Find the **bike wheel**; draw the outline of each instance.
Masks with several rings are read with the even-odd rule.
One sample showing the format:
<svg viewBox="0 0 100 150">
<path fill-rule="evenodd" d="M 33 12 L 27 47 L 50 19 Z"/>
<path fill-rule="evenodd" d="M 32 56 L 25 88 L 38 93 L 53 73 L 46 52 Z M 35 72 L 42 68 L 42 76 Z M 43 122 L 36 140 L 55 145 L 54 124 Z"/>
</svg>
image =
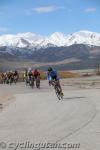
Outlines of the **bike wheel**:
<svg viewBox="0 0 100 150">
<path fill-rule="evenodd" d="M 55 91 L 58 99 L 61 100 L 63 99 L 63 94 L 62 96 L 61 91 L 59 87 L 57 87 L 59 86 L 55 87 Z"/>
<path fill-rule="evenodd" d="M 40 80 L 38 78 L 36 81 L 36 87 L 40 89 Z"/>
<path fill-rule="evenodd" d="M 31 87 L 34 88 L 34 81 L 31 82 Z"/>
<path fill-rule="evenodd" d="M 31 88 L 34 88 L 34 79 L 32 77 L 29 81 L 29 84 Z"/>
</svg>

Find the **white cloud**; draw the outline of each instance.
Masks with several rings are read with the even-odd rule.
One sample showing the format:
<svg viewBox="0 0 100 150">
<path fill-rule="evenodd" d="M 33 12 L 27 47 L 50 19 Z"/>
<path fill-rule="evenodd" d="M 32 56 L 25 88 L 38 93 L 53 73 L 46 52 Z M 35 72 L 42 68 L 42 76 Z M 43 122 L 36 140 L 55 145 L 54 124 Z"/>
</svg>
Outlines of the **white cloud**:
<svg viewBox="0 0 100 150">
<path fill-rule="evenodd" d="M 89 13 L 94 12 L 98 9 L 94 8 L 88 8 L 84 10 L 86 11 L 84 12 Z"/>
<path fill-rule="evenodd" d="M 26 10 L 26 14 L 29 15 L 33 14 L 34 13 L 48 13 L 53 12 L 59 10 L 64 9 L 64 7 L 56 6 L 39 6 L 41 7 L 37 7 L 30 9 L 32 10 Z"/>
<path fill-rule="evenodd" d="M 6 32 L 10 29 L 4 27 L 0 27 L 0 32 Z"/>
</svg>

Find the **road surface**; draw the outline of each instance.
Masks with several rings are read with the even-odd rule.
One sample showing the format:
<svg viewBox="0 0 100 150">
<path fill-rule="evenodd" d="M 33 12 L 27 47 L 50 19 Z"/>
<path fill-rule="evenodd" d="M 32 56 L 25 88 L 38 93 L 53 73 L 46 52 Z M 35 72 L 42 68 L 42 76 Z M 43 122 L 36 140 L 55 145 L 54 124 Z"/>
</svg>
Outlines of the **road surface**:
<svg viewBox="0 0 100 150">
<path fill-rule="evenodd" d="M 69 84 L 71 80 L 66 79 L 62 82 L 64 93 L 64 98 L 62 101 L 57 99 L 53 88 L 48 86 L 47 81 L 42 81 L 41 85 L 41 89 L 31 89 L 30 87 L 26 87 L 23 82 L 16 85 L 8 86 L 10 85 L 0 85 L 0 94 L 2 99 L 9 97 L 9 102 L 5 108 L 0 110 L 0 149 L 11 150 L 11 149 L 15 150 L 26 149 L 30 150 L 28 143 L 29 144 L 34 143 L 35 147 L 34 149 L 39 149 L 39 144 L 36 148 L 36 144 L 42 143 L 46 143 L 66 144 L 66 149 L 72 145 L 71 149 L 88 150 L 99 150 L 100 144 L 100 89 L 100 85 L 96 86 L 91 86 L 88 84 L 82 84 L 81 79 L 77 79 L 78 84 L 76 86 L 73 78 L 73 83 Z M 51 147 L 50 150 L 56 150 L 58 147 Z M 59 150 L 65 149 L 62 145 Z M 48 147 L 43 148 L 48 150 Z M 76 143 L 76 148 L 74 147 Z M 26 143 L 26 148 L 25 146 Z"/>
</svg>

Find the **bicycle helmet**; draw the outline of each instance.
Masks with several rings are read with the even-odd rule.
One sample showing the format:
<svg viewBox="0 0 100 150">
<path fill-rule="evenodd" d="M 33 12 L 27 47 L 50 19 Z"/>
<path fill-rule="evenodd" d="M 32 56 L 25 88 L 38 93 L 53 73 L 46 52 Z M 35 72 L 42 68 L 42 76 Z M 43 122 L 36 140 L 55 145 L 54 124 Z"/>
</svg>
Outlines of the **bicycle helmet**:
<svg viewBox="0 0 100 150">
<path fill-rule="evenodd" d="M 48 71 L 52 71 L 52 67 L 50 67 L 49 66 Z"/>
</svg>

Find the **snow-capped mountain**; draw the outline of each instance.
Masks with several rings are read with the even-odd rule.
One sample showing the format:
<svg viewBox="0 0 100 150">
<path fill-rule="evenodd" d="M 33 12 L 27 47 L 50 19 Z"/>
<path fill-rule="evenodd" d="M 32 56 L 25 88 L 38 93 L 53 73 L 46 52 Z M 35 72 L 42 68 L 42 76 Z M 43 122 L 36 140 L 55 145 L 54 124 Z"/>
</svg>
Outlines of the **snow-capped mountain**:
<svg viewBox="0 0 100 150">
<path fill-rule="evenodd" d="M 98 33 L 87 31 L 81 31 L 79 32 L 74 33 L 70 35 L 68 35 L 70 36 L 66 38 L 66 46 L 72 45 L 75 44 L 84 44 L 92 46 L 90 45 L 99 46 L 100 46 L 100 33 Z"/>
<path fill-rule="evenodd" d="M 1 35 L 0 38 L 0 68 L 1 70 L 5 68 L 6 69 L 11 68 L 11 66 L 14 70 L 16 65 L 17 68 L 23 68 L 26 66 L 34 65 L 33 62 L 37 64 L 39 63 L 44 65 L 50 63 L 54 64 L 58 69 L 76 69 L 89 68 L 93 68 L 99 64 L 100 64 L 100 33 L 98 33 L 87 31 L 80 31 L 72 34 L 66 35 L 62 33 L 58 32 L 56 32 L 49 36 L 43 36 L 28 32 L 26 33 L 19 33 L 15 35 Z M 25 63 L 27 65 L 24 65 L 24 61 Z M 32 64 L 29 63 L 32 62 Z"/>
<path fill-rule="evenodd" d="M 32 50 L 37 49 L 50 47 L 54 47 L 67 46 L 65 47 L 75 44 L 84 44 L 89 45 L 100 46 L 100 33 L 98 33 L 87 31 L 80 31 L 75 33 L 67 35 L 66 35 L 62 33 L 58 32 L 56 32 L 51 35 L 46 37 L 32 33 L 29 32 L 25 33 L 19 33 L 15 35 L 1 35 L 0 38 L 0 46 L 14 47 L 21 48 L 25 48 L 34 49 Z"/>
<path fill-rule="evenodd" d="M 15 35 L 11 35 L 7 34 L 9 35 L 4 35 L 0 36 L 0 46 L 16 47 L 22 48 L 27 47 L 32 47 L 30 48 L 38 46 L 38 44 L 40 44 L 44 39 L 45 38 L 39 35 L 37 35 L 29 32 L 27 33 L 19 33 Z"/>
</svg>

